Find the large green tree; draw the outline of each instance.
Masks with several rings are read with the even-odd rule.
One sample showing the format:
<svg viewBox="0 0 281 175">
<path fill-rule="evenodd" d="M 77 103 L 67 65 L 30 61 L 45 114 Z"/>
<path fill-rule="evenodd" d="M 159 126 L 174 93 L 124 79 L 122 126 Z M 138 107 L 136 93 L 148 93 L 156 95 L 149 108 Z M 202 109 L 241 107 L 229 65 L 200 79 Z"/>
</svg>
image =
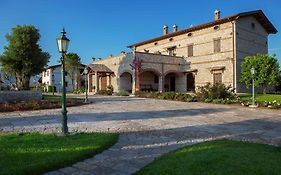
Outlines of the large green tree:
<svg viewBox="0 0 281 175">
<path fill-rule="evenodd" d="M 79 69 L 81 64 L 81 60 L 78 54 L 76 53 L 67 53 L 65 56 L 65 68 L 68 73 L 69 78 L 70 77 L 72 83 L 73 91 L 75 88 L 75 83 L 74 85 L 75 79 L 77 83 L 77 81 L 80 76 L 80 74 Z"/>
<path fill-rule="evenodd" d="M 280 77 L 279 64 L 277 59 L 275 55 L 262 54 L 258 54 L 254 56 L 249 56 L 245 57 L 245 58 L 241 65 L 241 82 L 244 82 L 246 85 L 248 87 L 252 85 L 252 81 L 251 68 L 254 67 L 255 69 L 255 73 L 254 77 L 255 81 L 255 86 L 261 86 L 263 90 L 263 93 L 266 93 L 267 88 L 269 85 L 273 86 L 278 85 L 278 81 Z"/>
<path fill-rule="evenodd" d="M 43 68 L 47 65 L 50 56 L 47 52 L 43 52 L 39 44 L 38 43 L 40 39 L 40 35 L 38 29 L 31 25 L 18 25 L 12 29 L 11 34 L 7 34 L 6 37 L 8 42 L 8 46 L 5 46 L 3 54 L 0 57 L 0 62 L 4 69 L 8 72 L 12 74 L 16 77 L 16 83 L 19 90 L 29 90 L 29 85 L 30 77 L 39 73 L 42 72 Z"/>
</svg>

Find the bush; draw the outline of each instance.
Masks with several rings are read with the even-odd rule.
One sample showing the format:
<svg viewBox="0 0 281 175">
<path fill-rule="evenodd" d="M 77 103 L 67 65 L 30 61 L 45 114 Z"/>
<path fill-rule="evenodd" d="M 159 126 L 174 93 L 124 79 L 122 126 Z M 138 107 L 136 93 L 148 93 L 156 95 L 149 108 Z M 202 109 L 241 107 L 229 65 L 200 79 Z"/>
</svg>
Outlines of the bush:
<svg viewBox="0 0 281 175">
<path fill-rule="evenodd" d="M 51 85 L 48 85 L 47 90 L 48 93 L 55 92 L 56 92 L 56 87 Z M 53 91 L 53 89 L 54 89 L 54 90 Z"/>
<path fill-rule="evenodd" d="M 108 85 L 106 88 L 107 93 L 108 95 L 112 95 L 113 94 L 113 90 L 114 90 L 112 85 Z"/>
<path fill-rule="evenodd" d="M 115 95 L 120 96 L 129 96 L 129 93 L 128 92 L 124 90 L 120 90 L 120 91 L 115 94 Z"/>
<path fill-rule="evenodd" d="M 97 94 L 104 95 L 112 95 L 113 93 L 113 86 L 112 85 L 108 85 L 106 88 L 106 90 L 99 90 Z"/>
<path fill-rule="evenodd" d="M 227 101 L 232 100 L 236 100 L 237 95 L 234 93 L 234 89 L 231 88 L 231 86 L 225 86 L 224 84 L 218 83 L 212 85 L 209 83 L 206 85 L 198 88 L 197 93 L 196 93 L 198 101 L 209 102 L 219 103 L 226 102 L 222 100 L 225 100 Z"/>
<path fill-rule="evenodd" d="M 173 100 L 187 102 L 191 102 L 196 101 L 196 98 L 190 95 L 185 93 L 169 92 L 163 92 L 165 93 L 157 92 L 149 92 L 139 91 L 135 93 L 135 96 L 146 98 L 154 98 L 158 99 Z"/>
<path fill-rule="evenodd" d="M 85 88 L 83 87 L 81 88 L 79 88 L 73 91 L 73 93 L 78 94 L 85 93 Z"/>
</svg>

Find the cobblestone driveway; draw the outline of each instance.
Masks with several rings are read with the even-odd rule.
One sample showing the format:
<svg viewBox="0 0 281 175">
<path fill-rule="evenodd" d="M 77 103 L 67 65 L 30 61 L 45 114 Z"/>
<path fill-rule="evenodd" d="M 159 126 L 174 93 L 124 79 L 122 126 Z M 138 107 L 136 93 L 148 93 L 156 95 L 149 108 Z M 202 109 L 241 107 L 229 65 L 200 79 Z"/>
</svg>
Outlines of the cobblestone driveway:
<svg viewBox="0 0 281 175">
<path fill-rule="evenodd" d="M 94 157 L 59 170 L 47 173 L 48 174 L 124 174 L 130 174 L 136 171 L 150 162 L 156 157 L 182 146 L 219 138 L 230 138 L 242 140 L 248 140 L 256 142 L 281 145 L 281 110 L 270 110 L 252 109 L 235 106 L 219 105 L 200 103 L 188 103 L 129 97 L 102 97 L 96 96 L 90 100 L 94 100 L 93 104 L 77 107 L 68 108 L 69 125 L 70 131 L 97 132 L 121 132 L 119 140 L 113 147 Z M 49 110 L 22 112 L 0 113 L 0 132 L 30 131 L 49 132 L 56 132 L 60 131 L 61 122 L 60 109 L 55 110 Z"/>
</svg>

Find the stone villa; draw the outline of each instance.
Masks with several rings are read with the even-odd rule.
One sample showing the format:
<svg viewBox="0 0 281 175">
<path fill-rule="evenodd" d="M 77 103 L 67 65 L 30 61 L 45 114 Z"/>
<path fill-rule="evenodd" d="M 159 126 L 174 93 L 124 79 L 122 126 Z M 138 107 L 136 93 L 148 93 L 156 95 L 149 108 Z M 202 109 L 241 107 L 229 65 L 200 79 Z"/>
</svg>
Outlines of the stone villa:
<svg viewBox="0 0 281 175">
<path fill-rule="evenodd" d="M 227 85 L 230 85 L 236 89 L 236 92 L 243 92 L 247 91 L 246 87 L 240 82 L 240 66 L 243 59 L 247 56 L 259 53 L 264 54 L 268 53 L 268 35 L 277 33 L 276 29 L 261 10 L 245 12 L 222 18 L 220 16 L 220 11 L 216 10 L 214 13 L 214 20 L 206 23 L 178 31 L 178 25 L 173 25 L 173 31 L 169 32 L 168 26 L 163 26 L 163 34 L 164 35 L 127 46 L 134 51 L 130 53 L 121 52 L 120 55 L 93 61 L 93 63 L 89 65 L 90 71 L 88 78 L 89 86 L 89 92 L 95 93 L 106 88 L 107 85 L 113 85 L 114 91 L 125 90 L 133 93 L 139 90 L 174 91 L 183 92 L 194 91 L 196 87 L 204 85 L 209 82 L 212 83 L 221 82 Z"/>
</svg>

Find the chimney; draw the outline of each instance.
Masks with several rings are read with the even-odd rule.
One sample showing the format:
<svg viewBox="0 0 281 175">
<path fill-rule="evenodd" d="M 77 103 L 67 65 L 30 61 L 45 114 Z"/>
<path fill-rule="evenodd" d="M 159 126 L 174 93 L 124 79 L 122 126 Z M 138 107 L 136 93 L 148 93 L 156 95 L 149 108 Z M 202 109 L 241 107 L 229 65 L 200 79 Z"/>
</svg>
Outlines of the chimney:
<svg viewBox="0 0 281 175">
<path fill-rule="evenodd" d="M 169 26 L 165 25 L 163 27 L 163 35 L 167 35 L 169 32 L 168 31 L 168 27 Z"/>
<path fill-rule="evenodd" d="M 214 19 L 216 20 L 220 19 L 220 11 L 216 9 L 214 12 Z"/>
<path fill-rule="evenodd" d="M 175 23 L 173 26 L 173 32 L 177 32 L 178 31 L 178 27 Z"/>
</svg>

